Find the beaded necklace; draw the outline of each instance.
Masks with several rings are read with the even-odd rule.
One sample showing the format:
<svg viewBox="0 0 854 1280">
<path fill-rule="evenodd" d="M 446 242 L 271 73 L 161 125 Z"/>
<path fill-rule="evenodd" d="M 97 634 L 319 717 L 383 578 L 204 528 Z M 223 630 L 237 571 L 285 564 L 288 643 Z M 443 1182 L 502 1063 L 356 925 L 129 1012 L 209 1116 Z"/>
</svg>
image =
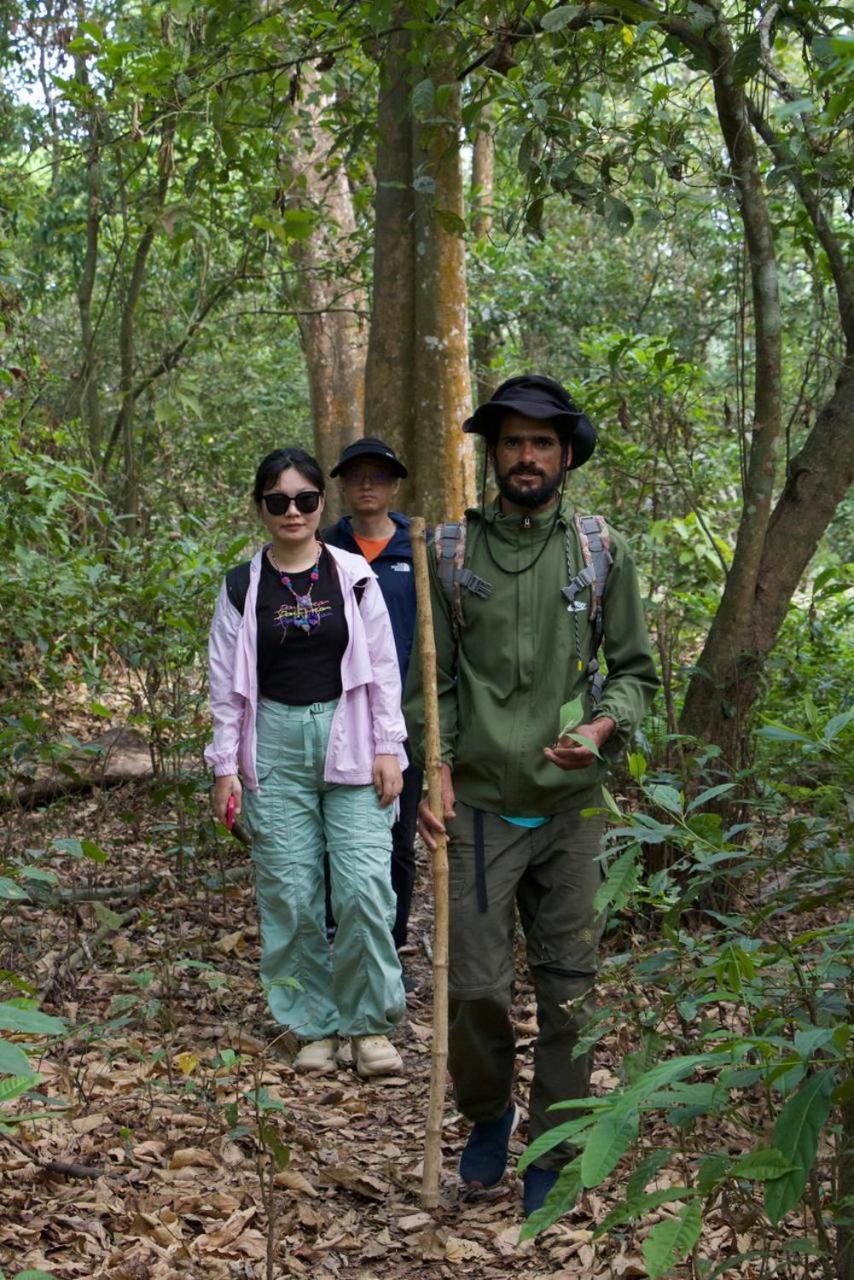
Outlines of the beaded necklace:
<svg viewBox="0 0 854 1280">
<path fill-rule="evenodd" d="M 307 634 L 311 634 L 319 626 L 320 616 L 312 602 L 311 596 L 313 588 L 319 578 L 319 562 L 323 547 L 319 541 L 314 565 L 310 571 L 308 592 L 301 596 L 294 588 L 288 575 L 281 567 L 276 560 L 271 547 L 267 550 L 271 564 L 280 576 L 281 585 L 287 589 L 293 597 L 297 606 L 294 618 L 281 618 L 281 624 L 286 632 L 288 625 L 292 624 Z"/>
</svg>

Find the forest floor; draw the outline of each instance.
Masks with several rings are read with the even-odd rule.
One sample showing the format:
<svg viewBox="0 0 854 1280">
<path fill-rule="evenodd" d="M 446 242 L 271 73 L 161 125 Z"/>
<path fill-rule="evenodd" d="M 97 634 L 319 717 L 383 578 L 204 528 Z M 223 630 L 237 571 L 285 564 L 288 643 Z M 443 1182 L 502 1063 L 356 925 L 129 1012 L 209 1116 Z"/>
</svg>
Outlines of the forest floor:
<svg viewBox="0 0 854 1280">
<path fill-rule="evenodd" d="M 46 1097 L 62 1107 L 0 1139 L 0 1265 L 9 1277 L 29 1266 L 62 1278 L 109 1275 L 117 1280 L 324 1275 L 364 1280 L 450 1276 L 617 1279 L 646 1276 L 637 1233 L 592 1240 L 592 1230 L 616 1202 L 623 1165 L 603 1189 L 585 1193 L 574 1211 L 535 1241 L 519 1245 L 521 1183 L 513 1171 L 490 1197 L 472 1203 L 461 1198 L 456 1170 L 467 1127 L 447 1100 L 440 1210 L 430 1215 L 419 1204 L 431 1037 L 429 940 L 431 926 L 425 857 L 416 893 L 406 970 L 420 982 L 395 1037 L 405 1065 L 402 1077 L 365 1083 L 349 1069 L 324 1078 L 298 1076 L 289 1065 L 294 1046 L 277 1037 L 258 984 L 259 937 L 250 880 L 215 891 L 205 883 L 217 870 L 216 861 L 187 858 L 180 876 L 170 847 L 181 839 L 152 798 L 151 784 L 137 783 L 5 817 L 11 851 L 45 850 L 37 866 L 52 868 L 64 888 L 157 880 L 155 892 L 133 901 L 65 902 L 57 907 L 7 903 L 2 924 L 6 969 L 43 995 L 42 1010 L 68 1019 L 72 1033 L 35 1061 Z M 515 1006 L 520 1097 L 526 1098 L 535 1028 L 532 994 L 521 966 Z M 733 1222 L 707 1221 L 702 1252 L 719 1260 L 751 1246 L 751 1240 Z M 614 1037 L 598 1046 L 593 1088 L 602 1092 L 617 1081 L 613 1069 L 629 1047 Z M 259 1124 L 291 1153 L 269 1189 L 270 1161 L 258 1142 Z M 55 838 L 87 840 L 108 855 L 105 862 L 83 861 L 51 843 Z M 233 841 L 221 840 L 221 871 L 247 861 L 245 852 Z M 511 1143 L 512 1166 L 526 1144 L 524 1124 Z M 725 1275 L 757 1276 L 748 1266 Z"/>
</svg>

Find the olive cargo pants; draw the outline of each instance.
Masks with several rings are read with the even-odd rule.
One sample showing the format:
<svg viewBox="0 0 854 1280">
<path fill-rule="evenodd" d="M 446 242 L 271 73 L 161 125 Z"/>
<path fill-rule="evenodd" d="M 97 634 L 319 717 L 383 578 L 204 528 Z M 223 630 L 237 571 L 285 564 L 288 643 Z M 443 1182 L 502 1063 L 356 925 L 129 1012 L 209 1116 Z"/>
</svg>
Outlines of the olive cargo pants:
<svg viewBox="0 0 854 1280">
<path fill-rule="evenodd" d="M 586 998 L 594 983 L 603 920 L 594 918 L 592 902 L 603 875 L 598 857 L 604 822 L 602 816 L 583 818 L 578 808 L 556 815 L 544 826 L 530 830 L 511 825 L 494 813 L 481 814 L 457 800 L 456 818 L 449 821 L 450 964 L 449 983 L 449 1066 L 459 1110 L 472 1122 L 495 1120 L 505 1111 L 512 1094 L 515 1044 L 510 1012 L 514 965 L 514 934 L 516 906 L 525 932 L 528 962 L 536 996 L 538 1028 L 530 1102 L 529 1139 L 567 1118 L 567 1112 L 547 1112 L 552 1103 L 588 1093 L 590 1063 L 588 1054 L 573 1059 L 571 1054 L 590 1011 Z M 564 1144 L 538 1160 L 541 1167 L 561 1168 L 572 1155 Z M 476 822 L 482 823 L 482 861 L 477 858 Z M 583 798 L 585 805 L 598 803 L 598 793 Z M 568 1001 L 579 1001 L 569 1012 L 564 1007 Z"/>
</svg>

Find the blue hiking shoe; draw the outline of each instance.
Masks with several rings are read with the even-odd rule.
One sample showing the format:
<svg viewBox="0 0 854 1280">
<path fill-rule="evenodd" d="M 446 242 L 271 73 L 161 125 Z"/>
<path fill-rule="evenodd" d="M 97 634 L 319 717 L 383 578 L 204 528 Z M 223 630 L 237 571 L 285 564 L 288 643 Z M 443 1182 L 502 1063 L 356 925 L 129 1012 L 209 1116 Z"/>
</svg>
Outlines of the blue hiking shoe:
<svg viewBox="0 0 854 1280">
<path fill-rule="evenodd" d="M 509 1141 L 519 1122 L 520 1112 L 515 1103 L 511 1102 L 504 1114 L 498 1120 L 487 1122 L 478 1122 L 473 1125 L 461 1157 L 459 1169 L 461 1178 L 468 1188 L 474 1191 L 487 1189 L 494 1186 L 501 1180 L 507 1165 Z"/>
<path fill-rule="evenodd" d="M 546 1169 L 531 1166 L 523 1173 L 523 1213 L 526 1218 L 543 1206 L 547 1196 L 557 1181 L 559 1174 L 558 1170 Z"/>
</svg>

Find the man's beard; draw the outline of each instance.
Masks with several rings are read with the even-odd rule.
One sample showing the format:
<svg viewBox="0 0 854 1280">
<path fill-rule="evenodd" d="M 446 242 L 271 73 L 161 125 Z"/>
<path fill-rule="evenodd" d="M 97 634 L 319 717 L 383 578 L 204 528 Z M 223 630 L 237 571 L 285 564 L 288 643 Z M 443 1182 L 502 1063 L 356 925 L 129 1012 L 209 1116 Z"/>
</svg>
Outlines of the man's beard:
<svg viewBox="0 0 854 1280">
<path fill-rule="evenodd" d="M 534 510 L 547 504 L 558 490 L 561 478 L 560 474 L 550 479 L 538 468 L 521 468 L 517 466 L 504 475 L 499 474 L 496 467 L 495 474 L 496 484 L 502 496 L 515 505 Z M 514 475 L 528 475 L 538 477 L 541 481 L 536 487 L 519 488 L 513 482 Z"/>
</svg>

